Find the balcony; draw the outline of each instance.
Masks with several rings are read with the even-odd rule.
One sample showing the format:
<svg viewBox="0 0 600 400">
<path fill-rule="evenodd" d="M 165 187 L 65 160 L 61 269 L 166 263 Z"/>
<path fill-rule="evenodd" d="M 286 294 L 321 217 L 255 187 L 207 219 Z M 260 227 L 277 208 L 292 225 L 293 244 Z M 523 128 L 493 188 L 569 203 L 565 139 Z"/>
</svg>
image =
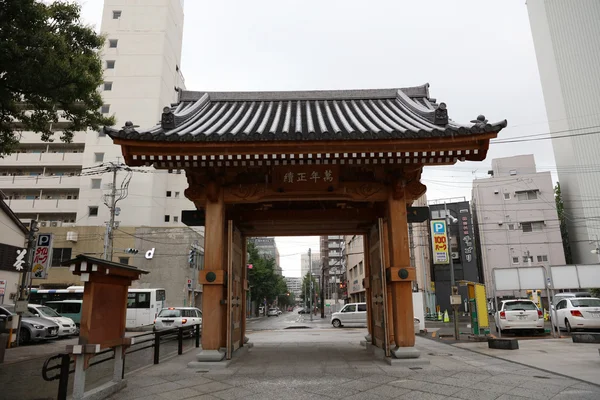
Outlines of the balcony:
<svg viewBox="0 0 600 400">
<path fill-rule="evenodd" d="M 72 166 L 81 166 L 83 162 L 83 152 L 76 153 L 69 152 L 65 153 L 15 153 L 5 157 L 2 162 L 2 166 L 45 166 L 49 165 Z"/>
<path fill-rule="evenodd" d="M 7 201 L 7 203 L 14 213 L 77 213 L 78 200 L 58 199 L 16 200 L 12 199 Z"/>
<path fill-rule="evenodd" d="M 81 178 L 78 176 L 54 175 L 50 176 L 46 175 L 31 176 L 23 175 L 21 176 L 0 176 L 0 189 L 4 189 L 5 194 L 10 195 L 10 189 L 61 189 L 78 189 L 80 186 L 80 182 Z"/>
</svg>

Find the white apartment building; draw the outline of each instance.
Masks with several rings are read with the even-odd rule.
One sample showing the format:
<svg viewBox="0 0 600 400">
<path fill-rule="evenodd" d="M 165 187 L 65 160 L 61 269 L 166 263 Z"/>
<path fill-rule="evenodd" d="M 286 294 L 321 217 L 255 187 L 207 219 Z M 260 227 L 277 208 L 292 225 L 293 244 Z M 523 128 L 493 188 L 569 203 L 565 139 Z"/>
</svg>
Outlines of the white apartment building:
<svg viewBox="0 0 600 400">
<path fill-rule="evenodd" d="M 287 285 L 288 290 L 294 294 L 296 300 L 299 300 L 302 292 L 302 285 L 303 277 L 284 277 L 285 280 Z"/>
<path fill-rule="evenodd" d="M 365 279 L 364 250 L 364 241 L 362 235 L 353 235 L 351 236 L 345 236 L 345 242 L 347 273 L 347 287 L 349 302 L 366 302 L 366 290 L 363 284 L 363 279 Z"/>
<path fill-rule="evenodd" d="M 479 238 L 482 267 L 488 298 L 493 297 L 493 286 L 492 274 L 493 269 L 520 266 L 536 266 L 565 265 L 565 259 L 560 228 L 554 197 L 554 187 L 550 172 L 537 172 L 533 155 L 522 155 L 512 157 L 492 159 L 491 178 L 473 180 L 472 199 L 474 228 Z M 498 293 L 499 297 L 509 293 Z"/>
<path fill-rule="evenodd" d="M 527 5 L 538 64 L 555 157 L 565 208 L 569 236 L 574 264 L 598 263 L 598 256 L 589 252 L 595 248 L 600 235 L 600 170 L 597 165 L 600 152 L 600 137 L 598 133 L 600 125 L 600 58 L 600 0 L 528 0 Z"/>
<path fill-rule="evenodd" d="M 162 108 L 178 100 L 176 88 L 185 86 L 180 69 L 183 27 L 183 1 L 157 0 L 142 2 L 127 0 L 105 0 L 101 30 L 107 39 L 102 55 L 105 79 L 101 89 L 104 101 L 102 111 L 116 117 L 118 127 L 129 121 L 144 127 L 155 125 Z M 103 170 L 102 164 L 122 161 L 121 149 L 101 132 L 77 132 L 72 143 L 66 144 L 59 141 L 44 143 L 33 132 L 24 132 L 18 152 L 0 160 L 0 189 L 8 196 L 7 203 L 21 220 L 38 219 L 42 226 L 60 226 L 64 223 L 87 226 L 104 225 L 109 218 L 109 209 L 104 204 L 104 197 L 112 187 L 112 173 L 96 174 L 92 171 Z M 117 205 L 121 211 L 117 218 L 121 226 L 180 226 L 181 210 L 195 208 L 183 195 L 187 185 L 184 173 L 170 173 L 147 168 L 140 172 L 134 172 L 128 188 L 128 196 Z M 126 172 L 118 172 L 117 188 L 126 176 Z M 59 132 L 67 121 L 61 121 L 53 127 Z"/>
<path fill-rule="evenodd" d="M 313 259 L 312 260 L 312 274 L 317 276 L 320 272 L 320 263 L 321 261 L 319 252 L 311 252 L 310 259 L 308 252 L 301 255 L 301 278 L 307 275 L 311 269 L 311 264 L 309 260 Z"/>
</svg>

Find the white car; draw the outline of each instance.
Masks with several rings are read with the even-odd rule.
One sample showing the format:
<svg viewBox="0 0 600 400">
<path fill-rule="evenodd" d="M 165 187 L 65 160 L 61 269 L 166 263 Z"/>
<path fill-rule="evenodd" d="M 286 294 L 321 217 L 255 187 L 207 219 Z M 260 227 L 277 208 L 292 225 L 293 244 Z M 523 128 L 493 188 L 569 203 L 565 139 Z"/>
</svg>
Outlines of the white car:
<svg viewBox="0 0 600 400">
<path fill-rule="evenodd" d="M 342 327 L 343 325 L 352 324 L 357 325 L 355 324 L 366 325 L 367 323 L 367 307 L 366 303 L 348 303 L 338 312 L 333 313 L 331 317 L 331 321 L 332 325 L 336 328 Z"/>
<path fill-rule="evenodd" d="M 576 329 L 596 329 L 600 328 L 600 299 L 591 297 L 574 297 L 561 299 L 555 307 L 556 320 L 559 328 L 564 329 L 570 332 Z M 554 326 L 556 329 L 556 322 Z"/>
<path fill-rule="evenodd" d="M 60 337 L 64 337 L 78 334 L 78 329 L 74 321 L 70 318 L 64 317 L 59 314 L 53 309 L 49 307 L 44 305 L 34 304 L 28 304 L 28 311 L 35 316 L 43 318 L 51 321 L 55 323 L 59 326 L 58 335 Z"/>
<path fill-rule="evenodd" d="M 274 316 L 278 317 L 281 313 L 278 309 L 274 308 L 270 308 L 268 311 L 267 315 L 268 317 L 273 316 Z"/>
<path fill-rule="evenodd" d="M 199 309 L 192 307 L 170 307 L 161 309 L 154 322 L 154 331 L 175 328 L 199 325 L 200 329 L 202 328 L 202 313 Z"/>
<path fill-rule="evenodd" d="M 540 333 L 545 333 L 543 313 L 532 300 L 524 299 L 515 299 L 513 300 L 503 300 L 499 307 L 499 311 L 496 312 L 495 317 L 496 329 L 502 333 L 509 331 L 523 331 L 528 330 Z"/>
</svg>

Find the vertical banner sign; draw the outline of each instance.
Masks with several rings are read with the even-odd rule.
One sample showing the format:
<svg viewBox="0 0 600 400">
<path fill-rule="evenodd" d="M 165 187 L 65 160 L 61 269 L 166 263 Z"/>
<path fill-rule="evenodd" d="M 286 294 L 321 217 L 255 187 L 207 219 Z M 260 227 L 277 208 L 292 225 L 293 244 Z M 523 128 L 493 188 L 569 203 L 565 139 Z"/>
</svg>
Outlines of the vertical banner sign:
<svg viewBox="0 0 600 400">
<path fill-rule="evenodd" d="M 449 252 L 448 243 L 446 222 L 443 220 L 432 220 L 431 223 L 432 247 L 433 251 L 433 264 L 449 264 Z"/>
<path fill-rule="evenodd" d="M 40 279 L 47 279 L 49 270 L 52 262 L 52 250 L 53 234 L 38 234 L 37 243 L 34 251 L 32 271 L 33 278 Z"/>
<path fill-rule="evenodd" d="M 0 280 L 0 297 L 4 297 L 5 295 L 5 293 L 7 282 L 6 280 Z"/>
</svg>

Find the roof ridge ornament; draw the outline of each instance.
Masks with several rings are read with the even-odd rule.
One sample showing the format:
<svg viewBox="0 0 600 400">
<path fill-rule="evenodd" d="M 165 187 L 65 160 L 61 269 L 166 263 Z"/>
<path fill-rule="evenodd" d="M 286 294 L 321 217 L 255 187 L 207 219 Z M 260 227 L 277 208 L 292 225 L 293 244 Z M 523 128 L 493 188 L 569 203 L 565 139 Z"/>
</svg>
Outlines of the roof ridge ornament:
<svg viewBox="0 0 600 400">
<path fill-rule="evenodd" d="M 127 134 L 136 132 L 136 130 L 137 129 L 134 129 L 139 127 L 139 125 L 134 125 L 132 121 L 126 121 L 125 125 L 122 128 L 123 132 Z"/>
<path fill-rule="evenodd" d="M 433 124 L 435 125 L 439 125 L 443 126 L 447 125 L 449 120 L 448 117 L 448 113 L 446 104 L 442 101 L 436 108 L 435 107 Z"/>
<path fill-rule="evenodd" d="M 170 130 L 175 128 L 175 116 L 172 111 L 171 107 L 163 107 L 163 111 L 161 119 L 161 127 L 165 130 Z"/>
<path fill-rule="evenodd" d="M 479 115 L 476 120 L 471 120 L 470 122 L 474 124 L 478 127 L 480 127 L 482 128 L 486 126 L 488 122 L 484 115 Z"/>
</svg>

